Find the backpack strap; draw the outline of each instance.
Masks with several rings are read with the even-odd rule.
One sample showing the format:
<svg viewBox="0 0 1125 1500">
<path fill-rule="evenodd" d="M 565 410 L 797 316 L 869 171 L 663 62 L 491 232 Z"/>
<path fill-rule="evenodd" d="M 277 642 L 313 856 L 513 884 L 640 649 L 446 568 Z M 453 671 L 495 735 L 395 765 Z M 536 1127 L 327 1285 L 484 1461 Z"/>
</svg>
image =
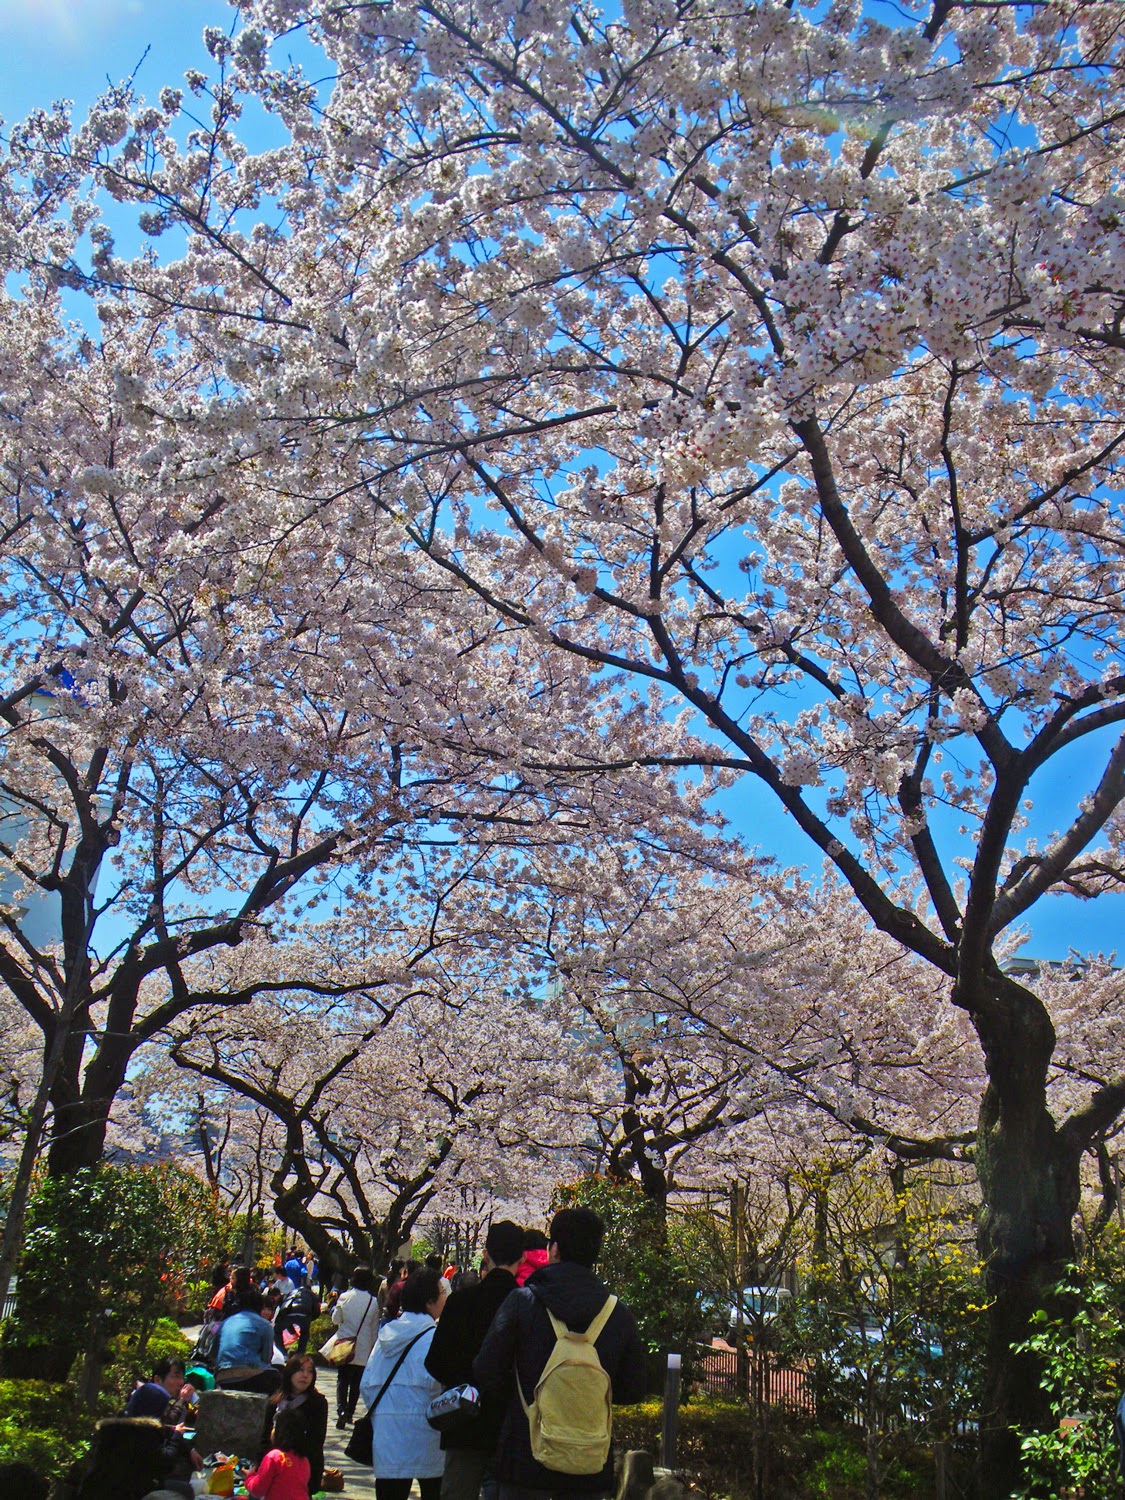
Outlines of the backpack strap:
<svg viewBox="0 0 1125 1500">
<path fill-rule="evenodd" d="M 592 1344 L 597 1342 L 619 1300 L 616 1295 L 611 1294 L 581 1336 Z M 565 1338 L 572 1330 L 552 1313 L 544 1304 L 544 1309 L 547 1313 L 557 1340 Z"/>
<path fill-rule="evenodd" d="M 616 1295 L 611 1294 L 586 1330 L 579 1336 L 594 1344 L 606 1325 L 618 1301 Z M 566 1338 L 571 1332 L 567 1325 L 557 1318 L 544 1303 L 540 1303 L 549 1318 L 556 1339 L 556 1343 Z M 515 1384 L 518 1397 L 525 1414 L 530 1418 L 532 1408 L 526 1399 L 517 1373 Z"/>
</svg>

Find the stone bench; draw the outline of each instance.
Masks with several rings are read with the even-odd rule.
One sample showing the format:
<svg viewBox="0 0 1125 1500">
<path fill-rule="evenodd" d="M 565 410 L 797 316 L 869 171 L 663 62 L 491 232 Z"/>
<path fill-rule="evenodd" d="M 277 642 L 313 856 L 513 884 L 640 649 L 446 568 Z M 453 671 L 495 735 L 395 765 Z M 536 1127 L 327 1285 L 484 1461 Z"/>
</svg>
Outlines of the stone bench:
<svg viewBox="0 0 1125 1500">
<path fill-rule="evenodd" d="M 218 1389 L 199 1393 L 194 1448 L 204 1459 L 215 1451 L 256 1462 L 259 1457 L 269 1398 L 262 1394 L 226 1391 Z"/>
</svg>

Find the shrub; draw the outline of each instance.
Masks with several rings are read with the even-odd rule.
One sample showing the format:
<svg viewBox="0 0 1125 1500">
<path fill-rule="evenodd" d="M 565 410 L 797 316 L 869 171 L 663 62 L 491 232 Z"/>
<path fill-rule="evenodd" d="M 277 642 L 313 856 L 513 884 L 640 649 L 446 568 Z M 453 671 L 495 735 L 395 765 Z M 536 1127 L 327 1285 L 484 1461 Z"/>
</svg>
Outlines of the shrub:
<svg viewBox="0 0 1125 1500">
<path fill-rule="evenodd" d="M 0 1381 L 0 1463 L 25 1462 L 48 1477 L 58 1477 L 86 1450 L 91 1432 L 91 1419 L 79 1406 L 70 1387 L 41 1381 L 8 1379 Z"/>
<path fill-rule="evenodd" d="M 133 1329 L 109 1339 L 109 1354 L 101 1405 L 103 1414 L 121 1411 L 132 1391 L 134 1374 L 146 1377 L 157 1360 L 165 1357 L 187 1361 L 193 1347 L 192 1342 L 184 1336 L 177 1323 L 169 1318 L 160 1318 L 155 1324 L 142 1345 L 142 1335 Z"/>
<path fill-rule="evenodd" d="M 769 1408 L 766 1420 L 757 1425 L 751 1407 L 705 1399 L 693 1400 L 679 1410 L 676 1468 L 707 1495 L 741 1497 L 768 1495 L 770 1500 L 865 1500 L 867 1469 L 864 1433 L 859 1429 L 816 1429 L 776 1408 Z M 933 1494 L 933 1458 L 930 1446 L 913 1446 L 906 1435 L 892 1439 L 883 1457 L 883 1478 L 879 1492 L 883 1500 L 926 1500 Z M 654 1400 L 634 1406 L 614 1408 L 614 1443 L 619 1453 L 639 1448 L 659 1456 L 663 1418 L 662 1403 Z"/>
<path fill-rule="evenodd" d="M 1025 1344 L 1014 1347 L 1014 1353 L 1035 1355 L 1041 1363 L 1040 1383 L 1048 1396 L 1053 1422 L 1047 1430 L 1022 1434 L 1023 1486 L 1016 1493 L 1025 1500 L 1053 1497 L 1071 1490 L 1089 1500 L 1119 1495 L 1120 1485 L 1114 1414 L 1121 1387 L 1122 1369 L 1120 1350 L 1120 1291 L 1107 1281 L 1071 1265 L 1065 1278 L 1051 1290 L 1052 1310 L 1040 1309 L 1031 1318 L 1033 1332 Z"/>
<path fill-rule="evenodd" d="M 337 1330 L 330 1313 L 323 1313 L 311 1323 L 308 1344 L 309 1351 L 315 1354 L 320 1348 Z"/>
</svg>

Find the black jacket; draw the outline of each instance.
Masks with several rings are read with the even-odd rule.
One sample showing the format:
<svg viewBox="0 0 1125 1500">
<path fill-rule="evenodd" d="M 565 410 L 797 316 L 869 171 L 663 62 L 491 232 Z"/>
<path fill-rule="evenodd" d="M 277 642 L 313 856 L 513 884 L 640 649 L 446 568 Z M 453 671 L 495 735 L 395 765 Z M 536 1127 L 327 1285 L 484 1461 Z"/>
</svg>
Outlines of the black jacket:
<svg viewBox="0 0 1125 1500">
<path fill-rule="evenodd" d="M 313 1495 L 320 1488 L 324 1469 L 324 1448 L 327 1430 L 328 1404 L 323 1394 L 314 1388 L 306 1393 L 305 1400 L 293 1410 L 302 1427 L 302 1442 L 298 1452 L 310 1461 L 309 1495 Z M 272 1428 L 278 1407 L 271 1401 L 266 1408 L 261 1449 L 262 1456 L 272 1446 Z"/>
<path fill-rule="evenodd" d="M 497 1449 L 496 1474 L 501 1483 L 542 1490 L 602 1495 L 612 1493 L 614 1486 L 612 1453 L 600 1475 L 561 1475 L 542 1466 L 532 1458 L 527 1418 L 511 1379 L 513 1368 L 528 1402 L 556 1341 L 547 1308 L 574 1332 L 584 1332 L 601 1308 L 610 1292 L 590 1270 L 574 1262 L 560 1261 L 543 1267 L 505 1301 L 496 1316 L 473 1365 L 474 1381 L 482 1391 L 510 1392 Z M 625 1305 L 619 1301 L 596 1343 L 599 1360 L 611 1379 L 613 1401 L 618 1404 L 635 1402 L 645 1394 L 646 1357 L 634 1317 Z"/>
<path fill-rule="evenodd" d="M 426 1370 L 446 1388 L 472 1382 L 473 1363 L 498 1309 L 517 1285 L 515 1278 L 509 1271 L 496 1268 L 477 1284 L 451 1294 L 443 1309 L 425 1360 Z M 442 1449 L 473 1449 L 491 1453 L 496 1445 L 506 1405 L 506 1392 L 491 1392 L 483 1395 L 480 1410 L 476 1417 L 442 1434 Z"/>
</svg>

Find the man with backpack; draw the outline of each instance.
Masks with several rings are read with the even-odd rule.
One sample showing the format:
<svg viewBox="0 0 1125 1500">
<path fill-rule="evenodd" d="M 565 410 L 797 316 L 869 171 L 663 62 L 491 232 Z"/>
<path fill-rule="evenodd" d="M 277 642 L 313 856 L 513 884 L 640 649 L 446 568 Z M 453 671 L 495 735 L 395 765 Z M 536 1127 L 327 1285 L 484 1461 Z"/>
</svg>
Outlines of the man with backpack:
<svg viewBox="0 0 1125 1500">
<path fill-rule="evenodd" d="M 638 1401 L 645 1392 L 646 1356 L 632 1312 L 609 1292 L 593 1271 L 604 1235 L 604 1221 L 590 1209 L 576 1208 L 557 1212 L 550 1226 L 548 1262 L 502 1304 L 473 1365 L 474 1382 L 484 1392 L 506 1392 L 509 1397 L 495 1458 L 500 1500 L 557 1500 L 564 1496 L 599 1497 L 614 1494 L 614 1478 L 611 1445 L 611 1405 Z"/>
</svg>

